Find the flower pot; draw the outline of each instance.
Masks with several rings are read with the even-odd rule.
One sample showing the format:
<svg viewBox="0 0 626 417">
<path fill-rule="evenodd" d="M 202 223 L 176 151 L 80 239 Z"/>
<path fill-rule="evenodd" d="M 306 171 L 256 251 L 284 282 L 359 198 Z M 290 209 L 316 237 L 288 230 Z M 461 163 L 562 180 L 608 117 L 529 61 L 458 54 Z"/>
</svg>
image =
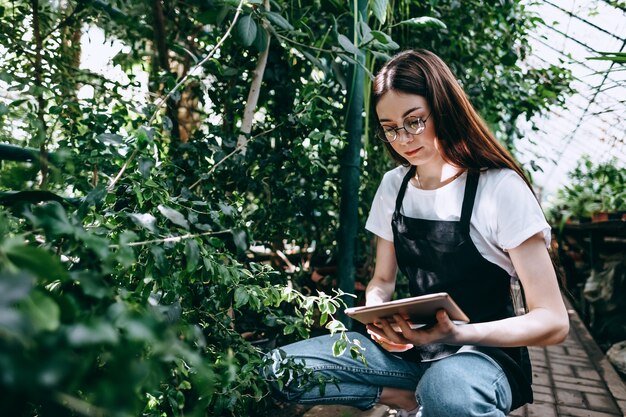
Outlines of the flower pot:
<svg viewBox="0 0 626 417">
<path fill-rule="evenodd" d="M 607 221 L 609 220 L 609 213 L 607 212 L 597 212 L 592 215 L 592 222 L 594 223 L 598 222 Z"/>
</svg>

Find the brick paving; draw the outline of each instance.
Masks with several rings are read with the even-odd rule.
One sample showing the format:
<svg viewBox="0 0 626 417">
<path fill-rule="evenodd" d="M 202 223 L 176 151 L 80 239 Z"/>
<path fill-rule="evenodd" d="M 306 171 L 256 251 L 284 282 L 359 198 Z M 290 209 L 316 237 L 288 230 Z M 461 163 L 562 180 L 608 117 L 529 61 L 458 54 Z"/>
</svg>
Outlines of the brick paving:
<svg viewBox="0 0 626 417">
<path fill-rule="evenodd" d="M 535 402 L 510 413 L 510 417 L 622 417 L 626 415 L 626 386 L 590 335 L 577 314 L 568 303 L 570 318 L 570 334 L 564 343 L 554 346 L 529 348 L 533 366 L 533 387 Z M 303 417 L 385 417 L 394 415 L 394 411 L 385 406 L 377 406 L 365 412 L 350 407 L 340 406 L 316 406 L 309 410 Z"/>
</svg>

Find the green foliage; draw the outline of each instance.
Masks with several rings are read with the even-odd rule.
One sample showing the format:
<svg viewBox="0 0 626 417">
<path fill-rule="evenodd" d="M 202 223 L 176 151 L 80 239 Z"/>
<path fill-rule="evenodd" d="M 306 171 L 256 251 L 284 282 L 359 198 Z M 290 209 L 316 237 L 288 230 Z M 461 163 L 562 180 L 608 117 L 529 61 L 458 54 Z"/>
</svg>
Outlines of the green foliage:
<svg viewBox="0 0 626 417">
<path fill-rule="evenodd" d="M 620 167 L 616 160 L 612 160 L 602 163 L 594 163 L 586 154 L 568 175 L 570 181 L 568 185 L 558 190 L 556 198 L 548 212 L 548 216 L 552 222 L 563 224 L 568 220 L 579 221 L 585 218 L 590 218 L 595 214 L 601 212 L 616 213 L 626 211 L 626 169 Z"/>
<path fill-rule="evenodd" d="M 600 57 L 589 57 L 589 59 L 596 60 L 606 60 L 622 64 L 626 64 L 626 53 L 622 52 L 599 52 Z"/>
</svg>

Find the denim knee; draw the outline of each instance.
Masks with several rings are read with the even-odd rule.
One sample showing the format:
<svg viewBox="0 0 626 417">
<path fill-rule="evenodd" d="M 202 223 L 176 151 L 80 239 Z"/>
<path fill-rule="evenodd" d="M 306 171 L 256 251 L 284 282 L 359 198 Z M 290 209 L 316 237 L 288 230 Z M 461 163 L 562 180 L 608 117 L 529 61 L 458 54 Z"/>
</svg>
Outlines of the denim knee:
<svg viewBox="0 0 626 417">
<path fill-rule="evenodd" d="M 421 372 L 417 365 L 406 362 L 380 350 L 368 337 L 354 333 L 348 333 L 349 340 L 358 339 L 364 348 L 367 356 L 367 365 L 347 354 L 334 357 L 331 346 L 337 337 L 322 336 L 288 345 L 267 354 L 263 373 L 275 396 L 286 401 L 311 404 L 344 404 L 363 409 L 371 408 L 378 400 L 383 387 L 387 386 L 414 390 Z"/>
<path fill-rule="evenodd" d="M 471 410 L 470 404 L 472 395 L 472 387 L 468 381 L 461 381 L 451 375 L 439 374 L 430 374 L 427 372 L 418 385 L 418 400 L 424 409 L 423 416 L 428 417 L 442 416 L 469 417 L 474 415 Z M 453 382 L 456 382 L 453 387 L 454 392 L 449 392 Z"/>
<path fill-rule="evenodd" d="M 425 373 L 418 385 L 417 392 L 418 399 L 423 407 L 423 417 L 451 416 L 460 417 L 487 416 L 492 417 L 504 417 L 508 412 L 512 399 L 507 378 L 501 368 L 490 359 L 477 354 L 470 353 L 453 355 L 434 364 Z"/>
</svg>

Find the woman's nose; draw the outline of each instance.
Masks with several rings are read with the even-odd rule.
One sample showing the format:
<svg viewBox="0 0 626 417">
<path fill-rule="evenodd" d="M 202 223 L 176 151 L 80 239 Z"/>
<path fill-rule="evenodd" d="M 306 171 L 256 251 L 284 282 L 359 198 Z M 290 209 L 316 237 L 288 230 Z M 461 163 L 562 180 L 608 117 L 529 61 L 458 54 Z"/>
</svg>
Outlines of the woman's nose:
<svg viewBox="0 0 626 417">
<path fill-rule="evenodd" d="M 397 131 L 398 138 L 396 140 L 400 143 L 411 143 L 414 139 L 413 135 L 408 132 L 405 128 L 403 128 Z"/>
</svg>

